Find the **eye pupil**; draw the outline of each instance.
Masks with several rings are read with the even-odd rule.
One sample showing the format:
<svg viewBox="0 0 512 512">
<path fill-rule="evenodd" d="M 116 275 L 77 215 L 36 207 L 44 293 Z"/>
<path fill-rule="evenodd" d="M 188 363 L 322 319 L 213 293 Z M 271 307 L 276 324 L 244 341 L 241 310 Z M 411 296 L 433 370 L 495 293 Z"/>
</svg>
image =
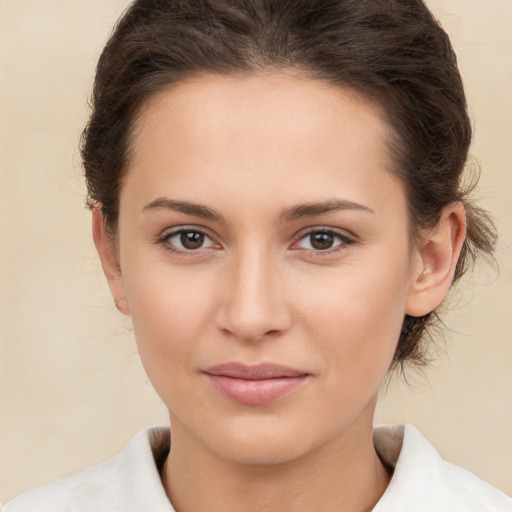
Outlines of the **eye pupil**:
<svg viewBox="0 0 512 512">
<path fill-rule="evenodd" d="M 313 248 L 319 250 L 325 250 L 331 248 L 334 244 L 334 235 L 329 233 L 316 233 L 311 235 L 310 241 Z"/>
<path fill-rule="evenodd" d="M 191 231 L 181 233 L 180 240 L 181 243 L 184 248 L 191 250 L 200 248 L 204 243 L 205 235 L 199 232 Z"/>
</svg>

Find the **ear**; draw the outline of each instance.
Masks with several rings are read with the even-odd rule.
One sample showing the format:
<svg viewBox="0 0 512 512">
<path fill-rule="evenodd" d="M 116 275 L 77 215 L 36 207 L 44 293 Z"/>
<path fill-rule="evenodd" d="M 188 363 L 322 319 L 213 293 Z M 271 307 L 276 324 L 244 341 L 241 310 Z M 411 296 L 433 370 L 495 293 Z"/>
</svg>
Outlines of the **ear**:
<svg viewBox="0 0 512 512">
<path fill-rule="evenodd" d="M 412 267 L 411 285 L 406 305 L 406 314 L 417 317 L 423 316 L 434 310 L 444 299 L 452 283 L 458 259 L 462 250 L 466 229 L 466 217 L 463 203 L 452 203 L 444 208 L 437 226 L 423 233 L 419 247 L 415 249 L 416 253 Z"/>
<path fill-rule="evenodd" d="M 127 301 L 126 302 L 124 287 L 122 279 L 121 270 L 113 241 L 106 229 L 103 213 L 99 205 L 93 208 L 92 213 L 92 224 L 93 238 L 101 263 L 106 278 L 117 309 L 122 313 L 126 315 L 130 314 Z"/>
</svg>

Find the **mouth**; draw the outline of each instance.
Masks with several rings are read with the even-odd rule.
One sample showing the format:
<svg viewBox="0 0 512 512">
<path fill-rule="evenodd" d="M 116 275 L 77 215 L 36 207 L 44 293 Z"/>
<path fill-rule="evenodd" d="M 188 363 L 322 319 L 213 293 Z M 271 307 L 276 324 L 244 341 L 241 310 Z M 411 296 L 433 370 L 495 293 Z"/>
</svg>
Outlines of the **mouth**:
<svg viewBox="0 0 512 512">
<path fill-rule="evenodd" d="M 250 366 L 239 363 L 227 363 L 209 368 L 203 372 L 209 380 L 213 387 L 225 397 L 232 401 L 242 404 L 255 406 L 264 405 L 284 397 L 296 390 L 309 379 L 310 374 L 303 371 L 271 363 L 266 363 Z"/>
</svg>

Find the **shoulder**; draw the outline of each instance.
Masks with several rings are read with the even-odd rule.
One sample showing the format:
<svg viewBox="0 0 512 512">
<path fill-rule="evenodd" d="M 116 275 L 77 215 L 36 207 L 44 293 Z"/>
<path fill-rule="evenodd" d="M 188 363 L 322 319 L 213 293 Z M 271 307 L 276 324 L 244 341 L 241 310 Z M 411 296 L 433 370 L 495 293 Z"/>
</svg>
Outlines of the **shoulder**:
<svg viewBox="0 0 512 512">
<path fill-rule="evenodd" d="M 412 510 L 419 512 L 445 511 L 456 512 L 512 512 L 512 499 L 466 470 L 443 460 L 434 448 L 414 426 L 407 425 L 392 425 L 376 427 L 374 431 L 374 440 L 376 449 L 383 461 L 394 468 L 394 473 L 388 489 L 372 512 L 403 512 Z"/>
<path fill-rule="evenodd" d="M 2 508 L 2 512 L 98 512 L 102 511 L 115 512 L 128 512 L 147 509 L 157 512 L 173 512 L 160 480 L 156 460 L 168 451 L 169 439 L 169 430 L 164 428 L 154 428 L 141 431 L 133 438 L 119 455 L 102 463 L 52 483 L 29 491 L 13 499 Z"/>
<path fill-rule="evenodd" d="M 2 512 L 28 512 L 73 511 L 77 510 L 92 511 L 95 504 L 115 499 L 113 495 L 117 492 L 116 477 L 118 462 L 118 456 L 103 463 L 79 472 L 62 479 L 26 492 L 9 502 L 2 508 Z M 72 504 L 80 502 L 83 506 L 79 509 Z"/>
</svg>

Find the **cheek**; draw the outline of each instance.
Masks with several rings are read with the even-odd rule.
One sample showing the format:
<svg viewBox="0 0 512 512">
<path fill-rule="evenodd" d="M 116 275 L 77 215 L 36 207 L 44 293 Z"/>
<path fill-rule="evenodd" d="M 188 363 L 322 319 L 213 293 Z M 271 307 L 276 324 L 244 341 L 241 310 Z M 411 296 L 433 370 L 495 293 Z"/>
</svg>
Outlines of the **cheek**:
<svg viewBox="0 0 512 512">
<path fill-rule="evenodd" d="M 132 319 L 135 337 L 141 358 L 145 368 L 156 389 L 160 391 L 162 385 L 174 387 L 180 385 L 180 374 L 195 367 L 193 358 L 198 344 L 212 326 L 213 313 L 212 288 L 214 284 L 213 277 L 207 273 L 196 272 L 192 273 L 186 269 L 173 268 L 168 265 L 155 263 L 146 267 L 137 264 L 135 258 L 131 261 L 127 261 L 123 274 L 125 291 Z M 148 261 L 142 258 L 138 261 Z"/>
<path fill-rule="evenodd" d="M 303 296 L 302 310 L 308 312 L 302 315 L 308 322 L 307 328 L 316 341 L 318 349 L 326 355 L 325 363 L 329 368 L 330 384 L 338 386 L 341 382 L 354 384 L 367 382 L 370 386 L 379 385 L 388 369 L 394 354 L 403 322 L 408 285 L 403 269 L 407 267 L 407 260 L 390 265 L 362 265 L 360 269 L 348 267 L 327 279 L 313 283 L 303 282 L 303 289 L 308 291 Z"/>
</svg>

